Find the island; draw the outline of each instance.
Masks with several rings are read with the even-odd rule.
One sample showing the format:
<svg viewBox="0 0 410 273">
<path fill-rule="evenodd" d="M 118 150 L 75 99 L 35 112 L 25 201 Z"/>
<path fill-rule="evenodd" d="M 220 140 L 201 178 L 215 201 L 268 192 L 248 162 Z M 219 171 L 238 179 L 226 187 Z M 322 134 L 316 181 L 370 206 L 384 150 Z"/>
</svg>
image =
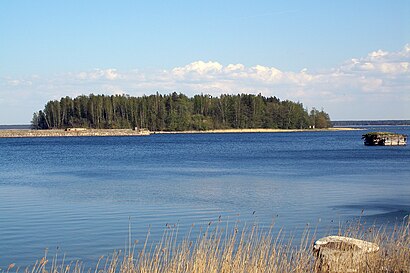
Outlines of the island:
<svg viewBox="0 0 410 273">
<path fill-rule="evenodd" d="M 329 116 L 325 111 L 314 108 L 309 110 L 300 102 L 295 102 L 288 100 L 281 100 L 274 96 L 268 97 L 252 94 L 223 94 L 219 96 L 215 96 L 204 94 L 199 94 L 189 97 L 185 94 L 173 92 L 169 94 L 154 94 L 147 96 L 134 97 L 127 95 L 83 95 L 72 98 L 67 96 L 60 99 L 48 101 L 43 109 L 34 113 L 31 122 L 32 130 L 79 128 L 98 129 L 124 129 L 145 128 L 151 131 L 198 131 L 240 129 L 319 129 L 332 127 Z"/>
</svg>

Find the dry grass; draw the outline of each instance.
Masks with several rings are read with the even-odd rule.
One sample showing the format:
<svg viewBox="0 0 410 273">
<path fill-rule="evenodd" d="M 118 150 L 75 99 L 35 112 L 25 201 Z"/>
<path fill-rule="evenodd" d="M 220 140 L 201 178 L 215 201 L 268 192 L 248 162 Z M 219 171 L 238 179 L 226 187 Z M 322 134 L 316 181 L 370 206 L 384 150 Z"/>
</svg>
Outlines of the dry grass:
<svg viewBox="0 0 410 273">
<path fill-rule="evenodd" d="M 282 232 L 272 235 L 272 229 L 264 230 L 256 226 L 241 228 L 223 228 L 219 225 L 215 227 L 210 226 L 191 239 L 191 234 L 187 234 L 183 240 L 178 240 L 178 228 L 168 229 L 164 232 L 162 240 L 156 243 L 150 243 L 149 236 L 141 243 L 136 241 L 127 250 L 116 252 L 111 257 L 101 257 L 94 268 L 85 269 L 81 262 L 72 262 L 67 264 L 62 260 L 55 257 L 49 262 L 47 255 L 34 265 L 19 271 L 26 273 L 153 273 L 159 272 L 224 273 L 303 272 L 316 272 L 314 254 L 312 248 L 315 238 L 314 232 L 306 231 L 300 243 L 295 248 L 295 243 L 284 239 Z M 353 272 L 410 272 L 410 247 L 409 222 L 388 231 L 384 228 L 365 228 L 361 225 L 340 229 L 339 234 L 373 242 L 380 246 L 380 250 L 367 262 L 365 267 Z M 11 264 L 5 273 L 19 272 L 18 268 Z M 350 265 L 342 265 L 343 269 Z"/>
</svg>

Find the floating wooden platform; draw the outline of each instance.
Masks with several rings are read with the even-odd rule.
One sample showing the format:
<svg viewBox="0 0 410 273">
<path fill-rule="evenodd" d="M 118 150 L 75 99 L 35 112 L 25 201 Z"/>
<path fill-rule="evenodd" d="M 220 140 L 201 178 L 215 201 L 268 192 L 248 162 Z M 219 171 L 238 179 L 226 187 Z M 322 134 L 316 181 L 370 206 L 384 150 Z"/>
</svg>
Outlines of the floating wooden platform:
<svg viewBox="0 0 410 273">
<path fill-rule="evenodd" d="M 362 139 L 364 139 L 364 144 L 368 146 L 403 146 L 407 144 L 407 135 L 388 132 L 372 132 L 362 135 Z"/>
</svg>

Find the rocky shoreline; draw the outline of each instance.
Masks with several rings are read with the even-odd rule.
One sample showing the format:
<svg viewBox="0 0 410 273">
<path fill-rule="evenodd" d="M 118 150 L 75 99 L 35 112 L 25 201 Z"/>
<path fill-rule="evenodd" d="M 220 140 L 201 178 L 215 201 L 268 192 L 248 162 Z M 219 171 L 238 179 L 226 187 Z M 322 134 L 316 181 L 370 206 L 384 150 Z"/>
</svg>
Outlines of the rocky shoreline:
<svg viewBox="0 0 410 273">
<path fill-rule="evenodd" d="M 12 138 L 35 137 L 70 137 L 93 136 L 145 136 L 151 133 L 148 131 L 138 131 L 130 129 L 96 129 L 74 130 L 69 131 L 65 130 L 51 130 L 0 130 L 0 138 Z"/>
</svg>

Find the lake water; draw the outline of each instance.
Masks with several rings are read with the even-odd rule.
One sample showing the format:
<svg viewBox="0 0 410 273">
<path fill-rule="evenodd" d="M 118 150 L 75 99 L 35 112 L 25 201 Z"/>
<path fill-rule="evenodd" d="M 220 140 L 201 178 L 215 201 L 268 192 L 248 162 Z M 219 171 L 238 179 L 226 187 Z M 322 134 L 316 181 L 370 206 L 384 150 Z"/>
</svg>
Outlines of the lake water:
<svg viewBox="0 0 410 273">
<path fill-rule="evenodd" d="M 318 228 L 318 234 L 325 234 L 339 225 L 360 216 L 368 222 L 389 223 L 402 220 L 410 211 L 410 147 L 365 147 L 360 136 L 367 131 L 381 128 L 368 128 L 364 131 L 274 133 L 152 135 L 144 137 L 101 137 L 0 139 L 0 268 L 4 268 L 13 262 L 20 266 L 32 264 L 43 255 L 45 247 L 52 253 L 65 253 L 69 260 L 78 258 L 92 262 L 116 249 L 123 249 L 128 238 L 128 227 L 131 223 L 133 239 L 144 240 L 149 229 L 151 240 L 159 240 L 167 225 L 178 225 L 182 236 L 193 227 L 194 232 L 202 226 L 220 221 L 223 225 L 256 224 L 267 228 L 273 223 L 298 237 L 307 225 Z M 392 127 L 381 130 L 410 134 L 410 127 Z"/>
</svg>

